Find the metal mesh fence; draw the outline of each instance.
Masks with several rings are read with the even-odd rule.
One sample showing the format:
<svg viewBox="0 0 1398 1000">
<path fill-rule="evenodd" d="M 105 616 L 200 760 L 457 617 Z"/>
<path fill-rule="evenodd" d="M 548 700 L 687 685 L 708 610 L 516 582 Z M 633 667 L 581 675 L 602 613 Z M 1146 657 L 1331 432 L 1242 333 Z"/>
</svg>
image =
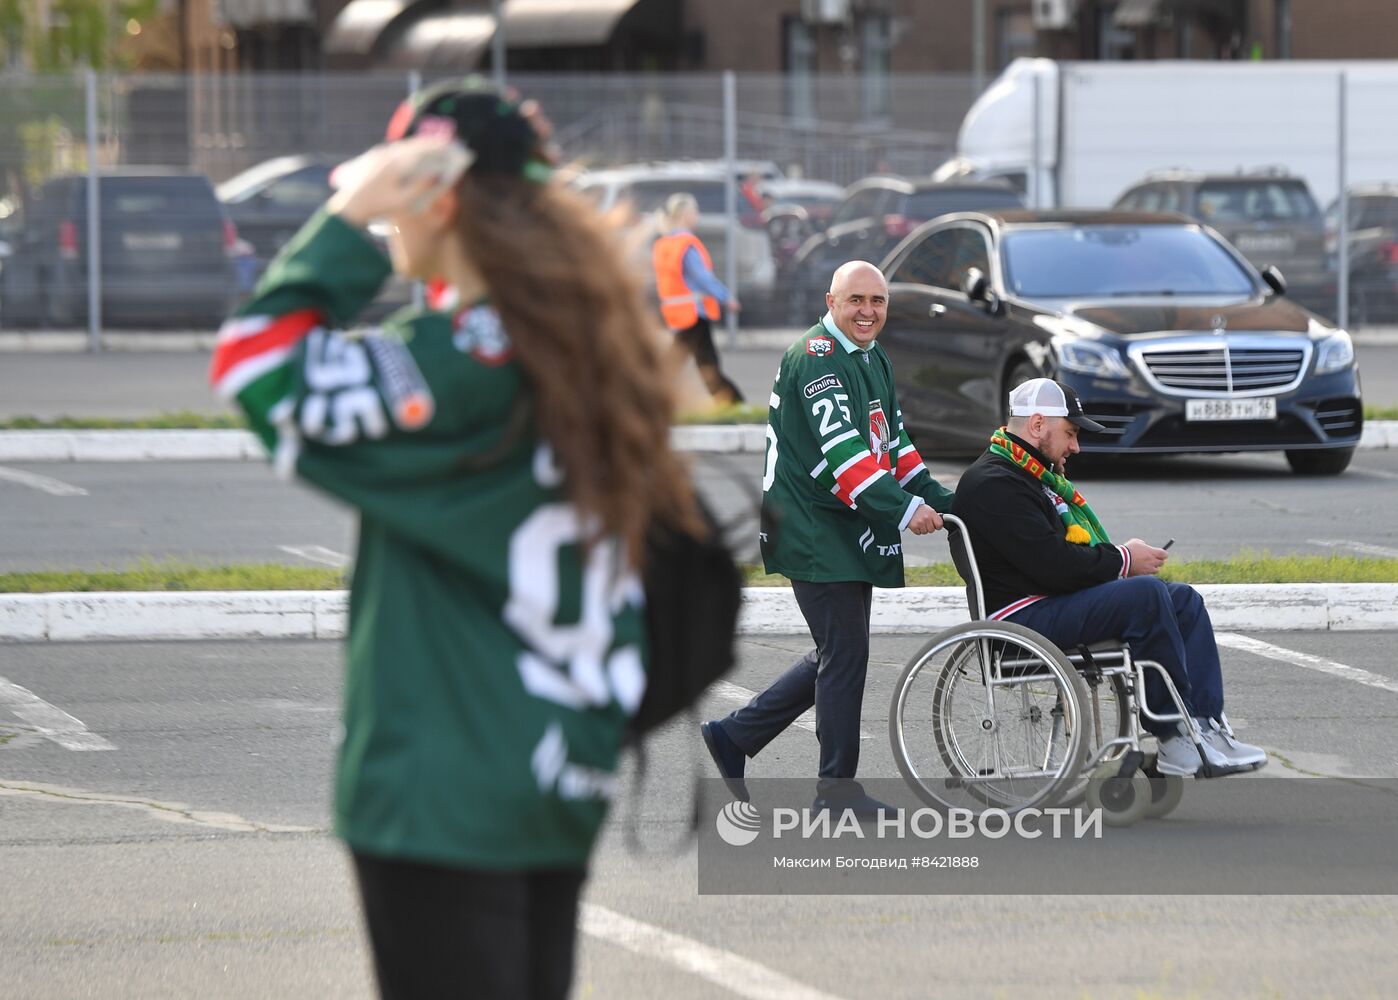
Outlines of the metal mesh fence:
<svg viewBox="0 0 1398 1000">
<path fill-rule="evenodd" d="M 166 225 L 138 226 L 104 198 L 97 201 L 102 260 L 98 276 L 104 326 L 212 323 L 325 195 L 324 171 L 379 139 L 391 111 L 407 92 L 433 79 L 383 72 L 330 74 L 120 75 L 96 77 L 90 108 L 83 76 L 0 76 L 0 329 L 84 324 L 88 315 L 86 196 L 61 180 L 83 181 L 94 150 L 99 170 L 139 173 L 155 168 L 194 175 L 206 186 L 202 209 L 187 195 L 167 200 L 127 198 L 127 209 L 164 205 Z M 876 173 L 924 179 L 956 152 L 957 133 L 977 94 L 970 76 L 895 74 L 874 85 L 857 76 L 737 75 L 733 119 L 736 159 L 769 163 L 773 172 L 842 186 Z M 1084 137 L 1066 114 L 1059 130 L 1043 129 L 1041 162 L 1027 164 L 1032 178 L 1049 169 L 1060 195 L 1081 186 L 1085 162 L 1102 182 L 1079 203 L 1108 206 L 1131 179 L 1123 146 L 1166 142 L 1154 167 L 1285 164 L 1310 181 L 1323 210 L 1344 184 L 1383 182 L 1398 173 L 1381 124 L 1398 112 L 1398 92 L 1385 69 L 1361 67 L 1349 72 L 1346 141 L 1341 141 L 1338 73 L 1286 74 L 1285 96 L 1256 109 L 1249 126 L 1223 147 L 1197 151 L 1197 164 L 1141 123 L 1133 138 L 1098 130 Z M 591 170 L 661 161 L 719 160 L 727 151 L 723 78 L 715 75 L 515 74 L 511 85 L 545 105 L 566 160 Z M 1398 315 L 1398 221 L 1365 243 L 1371 209 L 1351 203 L 1343 241 L 1338 208 L 1331 209 L 1324 263 L 1330 288 L 1308 304 L 1333 315 L 1346 256 L 1355 325 Z M 251 196 L 235 204 L 224 189 L 212 189 L 261 164 L 267 174 L 304 168 L 320 178 Z M 1198 83 L 1158 95 L 1153 116 L 1220 117 Z M 760 292 L 770 306 L 783 298 L 780 235 L 771 231 L 775 274 L 756 282 L 745 264 L 738 276 L 739 292 Z M 1066 142 L 1094 152 L 1074 163 L 1050 162 Z M 183 290 L 190 309 L 170 309 L 170 289 Z M 1078 104 L 1112 96 L 1087 93 Z M 268 162 L 294 156 L 302 160 L 273 166 Z M 206 274 L 185 274 L 199 260 Z M 1029 196 L 1037 199 L 1039 180 L 1030 181 Z M 216 216 L 231 217 L 236 233 Z M 219 253 L 196 252 L 217 243 Z"/>
</svg>

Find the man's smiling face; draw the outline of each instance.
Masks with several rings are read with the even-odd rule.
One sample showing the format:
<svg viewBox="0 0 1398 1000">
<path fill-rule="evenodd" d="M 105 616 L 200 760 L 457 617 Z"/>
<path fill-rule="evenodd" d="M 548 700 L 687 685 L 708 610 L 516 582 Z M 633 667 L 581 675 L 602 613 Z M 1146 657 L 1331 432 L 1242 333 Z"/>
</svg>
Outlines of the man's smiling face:
<svg viewBox="0 0 1398 1000">
<path fill-rule="evenodd" d="M 855 261 L 841 266 L 833 275 L 831 288 L 826 297 L 827 306 L 838 329 L 861 349 L 868 348 L 882 331 L 886 318 L 888 295 L 887 285 L 881 272 L 871 264 Z"/>
</svg>

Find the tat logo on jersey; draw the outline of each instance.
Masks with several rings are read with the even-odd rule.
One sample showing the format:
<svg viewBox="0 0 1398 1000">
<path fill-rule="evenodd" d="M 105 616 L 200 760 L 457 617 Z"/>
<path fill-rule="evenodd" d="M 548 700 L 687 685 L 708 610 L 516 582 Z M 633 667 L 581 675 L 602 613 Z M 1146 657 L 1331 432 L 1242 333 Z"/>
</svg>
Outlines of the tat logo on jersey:
<svg viewBox="0 0 1398 1000">
<path fill-rule="evenodd" d="M 880 400 L 874 399 L 870 404 L 869 427 L 869 443 L 870 449 L 879 465 L 886 470 L 892 471 L 891 451 L 893 444 L 891 428 Z"/>
<path fill-rule="evenodd" d="M 835 345 L 833 339 L 821 336 L 815 336 L 806 340 L 806 353 L 813 356 L 822 357 L 829 355 L 834 351 Z"/>
</svg>

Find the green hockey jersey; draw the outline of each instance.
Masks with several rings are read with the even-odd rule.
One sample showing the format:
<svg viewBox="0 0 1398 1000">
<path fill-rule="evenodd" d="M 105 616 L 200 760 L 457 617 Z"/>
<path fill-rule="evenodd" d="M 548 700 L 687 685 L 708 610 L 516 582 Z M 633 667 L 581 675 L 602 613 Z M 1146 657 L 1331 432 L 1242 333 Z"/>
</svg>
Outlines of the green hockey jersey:
<svg viewBox="0 0 1398 1000">
<path fill-rule="evenodd" d="M 349 612 L 343 742 L 339 750 L 335 796 L 335 828 L 354 849 L 368 854 L 468 867 L 519 868 L 583 865 L 605 814 L 623 732 L 645 689 L 642 589 L 614 539 L 582 551 L 587 526 L 562 491 L 563 476 L 532 428 L 525 382 L 497 313 L 482 303 L 460 310 L 404 309 L 380 327 L 353 333 L 338 331 L 368 304 L 389 274 L 388 262 L 363 233 L 324 211 L 311 220 L 274 262 L 251 300 L 220 332 L 210 374 L 217 391 L 240 404 L 281 471 L 297 475 L 359 509 L 360 527 Z"/>
<path fill-rule="evenodd" d="M 810 582 L 865 581 L 881 587 L 901 587 L 904 582 L 901 533 L 924 501 L 941 513 L 949 509 L 954 495 L 931 478 L 904 428 L 894 386 L 891 363 L 877 341 L 864 351 L 843 335 L 828 315 L 784 353 L 769 403 L 760 542 L 767 571 Z"/>
</svg>

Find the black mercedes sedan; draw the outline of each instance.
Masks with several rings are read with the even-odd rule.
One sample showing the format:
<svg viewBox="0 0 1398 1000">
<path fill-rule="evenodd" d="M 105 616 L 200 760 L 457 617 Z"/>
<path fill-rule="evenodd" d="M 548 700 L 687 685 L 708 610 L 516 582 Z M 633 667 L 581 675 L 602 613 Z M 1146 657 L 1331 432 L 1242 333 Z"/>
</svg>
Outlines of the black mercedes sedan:
<svg viewBox="0 0 1398 1000">
<path fill-rule="evenodd" d="M 1283 450 L 1295 473 L 1332 476 L 1345 470 L 1362 433 L 1360 379 L 1349 334 L 1285 299 L 1285 280 L 1274 267 L 1259 272 L 1213 230 L 1182 215 L 1112 211 L 964 212 L 919 227 L 881 265 L 891 287 L 887 321 L 880 340 L 893 362 L 905 422 L 924 454 L 977 452 L 1006 417 L 1008 389 L 1028 378 L 1046 374 L 1071 384 L 1105 431 L 1080 437 L 1084 453 L 1173 453 Z"/>
</svg>

